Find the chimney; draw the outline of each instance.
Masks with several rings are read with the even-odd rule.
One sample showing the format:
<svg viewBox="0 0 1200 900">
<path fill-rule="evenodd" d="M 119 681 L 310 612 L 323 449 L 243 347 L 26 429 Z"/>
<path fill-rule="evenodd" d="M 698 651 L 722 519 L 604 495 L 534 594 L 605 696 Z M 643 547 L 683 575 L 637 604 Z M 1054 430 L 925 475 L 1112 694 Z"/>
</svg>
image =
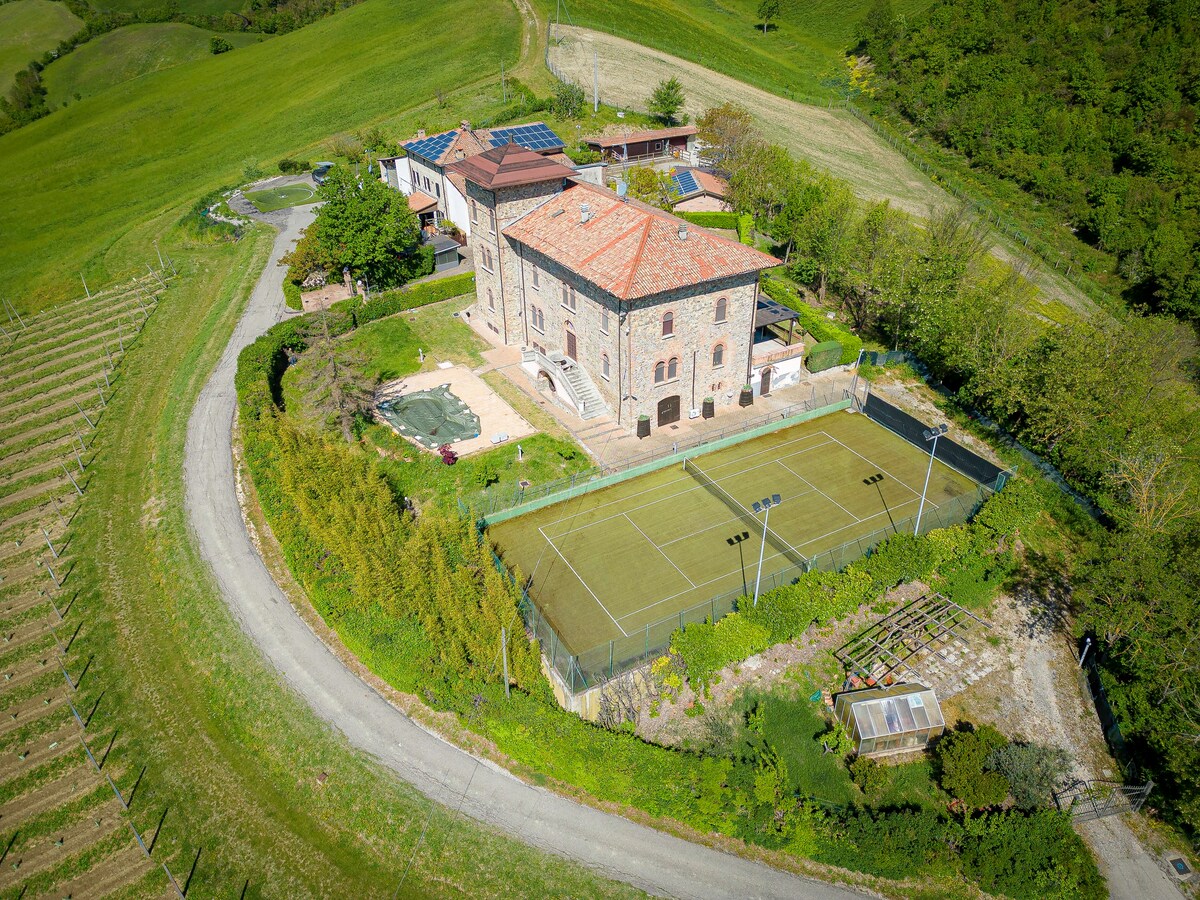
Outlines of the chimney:
<svg viewBox="0 0 1200 900">
<path fill-rule="evenodd" d="M 589 203 L 582 203 L 580 209 L 581 214 L 580 223 L 587 223 L 590 219 L 591 211 Z"/>
<path fill-rule="evenodd" d="M 678 229 L 678 236 L 680 240 L 688 240 L 688 226 L 686 222 L 680 222 Z"/>
<path fill-rule="evenodd" d="M 471 125 L 469 121 L 464 119 L 460 121 L 461 128 L 465 131 L 471 131 Z"/>
<path fill-rule="evenodd" d="M 426 138 L 426 132 L 424 128 L 422 128 L 417 130 L 416 138 L 419 140 Z"/>
<path fill-rule="evenodd" d="M 464 159 L 465 155 L 464 151 L 459 147 L 455 152 L 455 159 L 460 161 Z"/>
</svg>

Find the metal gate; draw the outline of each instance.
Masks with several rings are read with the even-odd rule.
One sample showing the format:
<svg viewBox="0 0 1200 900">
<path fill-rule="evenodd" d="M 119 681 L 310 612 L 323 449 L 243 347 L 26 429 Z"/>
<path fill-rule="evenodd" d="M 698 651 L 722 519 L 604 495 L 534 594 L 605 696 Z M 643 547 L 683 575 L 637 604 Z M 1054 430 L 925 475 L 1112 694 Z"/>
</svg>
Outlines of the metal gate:
<svg viewBox="0 0 1200 900">
<path fill-rule="evenodd" d="M 1053 792 L 1054 801 L 1059 810 L 1070 813 L 1075 821 L 1087 821 L 1128 812 L 1136 812 L 1142 807 L 1153 786 L 1152 781 L 1140 786 L 1126 785 L 1120 782 L 1096 780 L 1077 780 Z"/>
<path fill-rule="evenodd" d="M 680 395 L 675 395 L 664 399 L 658 403 L 658 425 L 661 426 L 671 424 L 680 420 Z"/>
</svg>

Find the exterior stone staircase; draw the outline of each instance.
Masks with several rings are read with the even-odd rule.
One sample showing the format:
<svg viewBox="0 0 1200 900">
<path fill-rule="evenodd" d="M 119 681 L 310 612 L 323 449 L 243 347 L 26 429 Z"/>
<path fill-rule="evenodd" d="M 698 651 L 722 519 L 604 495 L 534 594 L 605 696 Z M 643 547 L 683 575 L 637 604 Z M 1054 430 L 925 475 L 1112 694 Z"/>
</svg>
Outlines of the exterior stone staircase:
<svg viewBox="0 0 1200 900">
<path fill-rule="evenodd" d="M 534 363 L 557 376 L 556 385 L 567 397 L 583 420 L 593 419 L 608 412 L 606 404 L 585 370 L 568 357 L 556 352 L 547 355 L 528 348 L 522 352 L 523 363 Z"/>
</svg>

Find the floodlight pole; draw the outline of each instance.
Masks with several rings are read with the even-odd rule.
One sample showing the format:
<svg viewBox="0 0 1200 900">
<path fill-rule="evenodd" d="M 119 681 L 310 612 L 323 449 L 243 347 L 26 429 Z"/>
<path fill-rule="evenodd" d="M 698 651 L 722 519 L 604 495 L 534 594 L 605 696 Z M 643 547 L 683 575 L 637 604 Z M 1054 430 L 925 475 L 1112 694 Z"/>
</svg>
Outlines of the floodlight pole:
<svg viewBox="0 0 1200 900">
<path fill-rule="evenodd" d="M 948 431 L 948 426 L 944 424 L 924 431 L 924 436 L 927 442 L 931 441 L 930 459 L 922 491 L 918 514 L 914 528 L 914 535 L 919 535 L 919 528 L 926 500 L 928 486 L 936 451 L 937 439 Z"/>
<path fill-rule="evenodd" d="M 853 410 L 853 404 L 857 399 L 857 386 L 859 379 L 859 370 L 861 366 L 862 358 L 865 350 L 861 347 L 855 365 L 855 369 L 851 388 L 850 390 L 852 403 L 851 410 Z M 815 392 L 815 384 L 814 389 Z"/>
<path fill-rule="evenodd" d="M 764 511 L 763 534 L 752 606 L 756 606 L 760 590 L 762 570 L 765 554 L 765 546 L 769 525 L 769 513 L 771 508 L 780 504 L 783 500 L 779 494 L 774 494 L 752 504 L 755 512 Z"/>
</svg>

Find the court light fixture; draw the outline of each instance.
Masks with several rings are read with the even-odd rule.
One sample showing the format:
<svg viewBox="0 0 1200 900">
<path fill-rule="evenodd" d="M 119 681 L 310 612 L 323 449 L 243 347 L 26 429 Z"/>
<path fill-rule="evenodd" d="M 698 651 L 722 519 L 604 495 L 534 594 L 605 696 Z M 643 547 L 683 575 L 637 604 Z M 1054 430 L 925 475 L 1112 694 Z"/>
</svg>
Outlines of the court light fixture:
<svg viewBox="0 0 1200 900">
<path fill-rule="evenodd" d="M 921 500 L 914 528 L 914 535 L 919 534 L 919 529 L 927 495 L 927 490 L 931 474 L 938 438 L 948 432 L 948 424 L 942 424 L 923 430 L 924 439 L 931 443 L 930 458 L 926 476 L 921 496 Z"/>
<path fill-rule="evenodd" d="M 782 498 L 780 494 L 774 493 L 769 497 L 753 502 L 753 510 L 756 514 L 760 513 L 764 514 L 762 542 L 753 598 L 753 605 L 756 606 L 759 595 L 763 563 L 765 555 L 765 545 L 769 524 L 769 513 L 772 508 L 782 503 Z"/>
</svg>

